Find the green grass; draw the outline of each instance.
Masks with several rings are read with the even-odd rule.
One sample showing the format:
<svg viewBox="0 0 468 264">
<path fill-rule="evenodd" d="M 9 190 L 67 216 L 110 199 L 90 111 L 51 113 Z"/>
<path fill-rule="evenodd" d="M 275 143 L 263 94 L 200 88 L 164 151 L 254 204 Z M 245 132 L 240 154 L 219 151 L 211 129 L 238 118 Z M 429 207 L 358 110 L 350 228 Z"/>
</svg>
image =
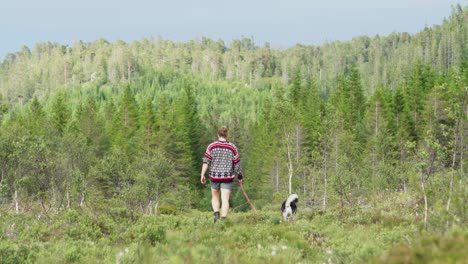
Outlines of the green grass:
<svg viewBox="0 0 468 264">
<path fill-rule="evenodd" d="M 411 207 L 398 208 L 383 202 L 376 206 L 357 207 L 343 211 L 333 208 L 323 211 L 302 209 L 293 223 L 283 223 L 279 212 L 265 208 L 256 212 L 231 212 L 226 220 L 213 225 L 213 216 L 211 212 L 192 211 L 180 211 L 173 214 L 153 216 L 133 215 L 111 212 L 97 216 L 90 212 L 70 210 L 47 218 L 38 219 L 27 215 L 1 214 L 0 249 L 0 263 L 116 263 L 117 259 L 122 263 L 361 263 L 369 262 L 374 263 L 462 263 L 467 256 L 464 250 L 468 245 L 466 227 L 456 226 L 446 233 L 421 231 L 420 219 L 411 213 Z"/>
</svg>

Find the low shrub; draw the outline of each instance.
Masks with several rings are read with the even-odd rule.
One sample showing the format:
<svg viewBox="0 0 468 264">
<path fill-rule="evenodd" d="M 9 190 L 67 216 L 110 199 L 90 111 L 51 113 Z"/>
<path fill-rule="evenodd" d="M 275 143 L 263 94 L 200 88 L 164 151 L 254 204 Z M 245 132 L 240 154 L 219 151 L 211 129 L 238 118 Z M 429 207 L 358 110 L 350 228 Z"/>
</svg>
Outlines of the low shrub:
<svg viewBox="0 0 468 264">
<path fill-rule="evenodd" d="M 447 235 L 435 234 L 427 234 L 410 244 L 398 244 L 382 256 L 371 259 L 370 262 L 375 263 L 466 263 L 466 249 L 468 246 L 468 233 L 459 231 L 455 231 Z"/>
<path fill-rule="evenodd" d="M 33 248 L 27 245 L 14 243 L 7 241 L 0 241 L 0 263 L 6 263 L 4 264 L 10 263 L 14 264 L 18 263 L 34 263 L 36 259 L 38 248 Z"/>
<path fill-rule="evenodd" d="M 148 241 L 151 245 L 155 246 L 154 245 L 159 242 L 164 242 L 166 238 L 166 232 L 165 228 L 161 226 L 154 225 L 152 226 L 148 226 L 141 235 L 142 239 Z"/>
<path fill-rule="evenodd" d="M 158 214 L 167 215 L 176 215 L 177 213 L 177 208 L 175 206 L 169 205 L 162 205 L 158 207 Z"/>
<path fill-rule="evenodd" d="M 53 222 L 50 232 L 56 236 L 63 237 L 73 240 L 95 240 L 103 236 L 99 228 L 96 224 L 92 217 L 83 212 L 79 212 L 75 210 L 71 209 L 66 211 L 62 214 L 58 215 Z"/>
</svg>

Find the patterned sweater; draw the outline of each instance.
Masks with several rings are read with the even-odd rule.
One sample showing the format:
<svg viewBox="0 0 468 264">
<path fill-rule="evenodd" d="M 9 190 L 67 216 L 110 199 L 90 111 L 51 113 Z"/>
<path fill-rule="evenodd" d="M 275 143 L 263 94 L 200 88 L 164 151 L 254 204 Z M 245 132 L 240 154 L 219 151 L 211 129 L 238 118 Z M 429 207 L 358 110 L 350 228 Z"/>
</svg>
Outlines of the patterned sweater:
<svg viewBox="0 0 468 264">
<path fill-rule="evenodd" d="M 239 154 L 235 145 L 227 141 L 217 141 L 212 143 L 208 146 L 203 158 L 203 163 L 208 164 L 209 168 L 209 177 L 212 182 L 232 182 L 237 174 L 239 180 L 243 178 L 242 171 Z"/>
</svg>

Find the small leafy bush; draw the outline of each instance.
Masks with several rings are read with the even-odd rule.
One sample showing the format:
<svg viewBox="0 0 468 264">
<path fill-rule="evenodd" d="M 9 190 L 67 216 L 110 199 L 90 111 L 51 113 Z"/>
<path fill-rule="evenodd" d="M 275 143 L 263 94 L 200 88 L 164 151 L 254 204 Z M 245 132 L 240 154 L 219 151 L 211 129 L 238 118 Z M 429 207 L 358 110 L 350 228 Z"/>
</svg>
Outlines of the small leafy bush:
<svg viewBox="0 0 468 264">
<path fill-rule="evenodd" d="M 158 213 L 164 215 L 176 215 L 177 213 L 177 208 L 175 206 L 169 205 L 162 205 L 158 207 Z"/>
<path fill-rule="evenodd" d="M 149 226 L 144 232 L 142 235 L 142 237 L 152 245 L 154 246 L 156 243 L 160 242 L 164 242 L 166 238 L 166 231 L 164 227 L 160 226 Z"/>
<path fill-rule="evenodd" d="M 7 241 L 0 241 L 0 263 L 6 263 L 4 264 L 11 263 L 34 263 L 36 259 L 36 250 L 23 244 L 17 244 Z"/>
<path fill-rule="evenodd" d="M 444 236 L 433 234 L 426 235 L 421 238 L 410 245 L 406 244 L 399 244 L 395 246 L 387 253 L 381 257 L 372 259 L 370 262 L 375 263 L 466 263 L 466 249 L 468 246 L 468 233 L 455 232 L 454 233 Z"/>
<path fill-rule="evenodd" d="M 78 212 L 74 209 L 66 211 L 63 215 L 59 215 L 57 220 L 54 224 L 53 229 L 57 234 L 63 233 L 65 237 L 66 237 L 72 240 L 82 239 L 87 240 L 85 239 L 93 240 L 102 237 L 102 233 L 100 232 L 100 228 L 96 225 L 92 218 L 86 214 L 82 212 Z"/>
<path fill-rule="evenodd" d="M 80 246 L 72 245 L 66 250 L 64 258 L 68 262 L 77 262 L 85 255 L 81 247 Z"/>
</svg>

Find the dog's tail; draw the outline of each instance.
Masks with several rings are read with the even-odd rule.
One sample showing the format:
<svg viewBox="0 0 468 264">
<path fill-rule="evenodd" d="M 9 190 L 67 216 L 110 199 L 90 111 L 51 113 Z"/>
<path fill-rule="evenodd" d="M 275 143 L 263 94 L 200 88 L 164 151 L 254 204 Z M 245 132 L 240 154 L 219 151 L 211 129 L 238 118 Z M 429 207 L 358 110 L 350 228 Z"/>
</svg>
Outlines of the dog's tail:
<svg viewBox="0 0 468 264">
<path fill-rule="evenodd" d="M 289 207 L 290 207 L 290 204 L 295 201 L 296 202 L 298 202 L 298 195 L 296 194 L 291 194 L 286 201 L 286 206 Z"/>
</svg>

